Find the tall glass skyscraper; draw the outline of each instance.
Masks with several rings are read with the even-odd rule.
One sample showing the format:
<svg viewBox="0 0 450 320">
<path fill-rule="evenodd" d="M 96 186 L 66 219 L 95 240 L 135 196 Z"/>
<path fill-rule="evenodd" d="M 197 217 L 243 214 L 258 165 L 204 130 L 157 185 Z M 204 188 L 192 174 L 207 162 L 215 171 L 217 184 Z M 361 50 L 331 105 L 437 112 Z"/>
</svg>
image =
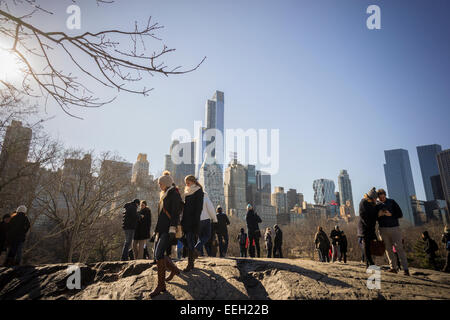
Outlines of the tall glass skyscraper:
<svg viewBox="0 0 450 320">
<path fill-rule="evenodd" d="M 329 205 L 331 202 L 336 200 L 335 195 L 335 186 L 334 181 L 327 179 L 317 179 L 319 180 L 314 180 L 313 184 L 314 194 L 314 200 L 316 204 L 323 205 Z"/>
<path fill-rule="evenodd" d="M 388 150 L 384 151 L 386 164 L 384 166 L 385 177 L 388 191 L 388 196 L 393 199 L 398 203 L 402 210 L 404 218 L 410 221 L 414 226 L 415 222 L 411 202 L 411 197 L 416 195 L 408 151 L 403 149 L 396 149 L 392 150 Z"/>
<path fill-rule="evenodd" d="M 437 154 L 442 151 L 442 146 L 435 144 L 430 145 L 417 146 L 417 152 L 419 160 L 421 171 L 424 188 L 425 190 L 426 200 L 429 201 L 435 200 L 432 188 L 431 177 L 439 174 L 439 171 L 437 159 Z"/>
<path fill-rule="evenodd" d="M 437 155 L 437 158 L 441 180 L 443 192 L 447 205 L 447 216 L 448 218 L 450 207 L 450 149 L 448 149 L 441 152 Z"/>
<path fill-rule="evenodd" d="M 351 181 L 348 174 L 347 170 L 341 170 L 339 175 L 338 177 L 339 197 L 340 197 L 339 201 L 340 205 L 345 205 L 346 201 L 350 201 L 352 208 L 353 211 L 354 209 L 352 190 Z"/>
</svg>

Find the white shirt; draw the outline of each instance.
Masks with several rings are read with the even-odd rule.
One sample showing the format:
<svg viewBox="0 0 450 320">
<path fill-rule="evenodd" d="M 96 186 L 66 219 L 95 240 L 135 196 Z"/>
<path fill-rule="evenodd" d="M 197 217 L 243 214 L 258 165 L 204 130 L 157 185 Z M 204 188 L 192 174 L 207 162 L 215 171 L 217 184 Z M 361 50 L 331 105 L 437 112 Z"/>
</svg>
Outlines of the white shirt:
<svg viewBox="0 0 450 320">
<path fill-rule="evenodd" d="M 203 205 L 202 214 L 201 212 L 200 220 L 205 220 L 210 219 L 214 222 L 217 222 L 217 219 L 215 210 L 213 205 L 207 193 L 204 193 Z"/>
</svg>

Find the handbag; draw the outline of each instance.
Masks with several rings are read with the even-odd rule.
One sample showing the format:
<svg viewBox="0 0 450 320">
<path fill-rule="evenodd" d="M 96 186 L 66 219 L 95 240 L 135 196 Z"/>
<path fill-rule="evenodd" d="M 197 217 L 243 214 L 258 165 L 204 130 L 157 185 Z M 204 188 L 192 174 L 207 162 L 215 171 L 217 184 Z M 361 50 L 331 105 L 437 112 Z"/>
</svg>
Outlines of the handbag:
<svg viewBox="0 0 450 320">
<path fill-rule="evenodd" d="M 383 256 L 385 253 L 385 245 L 383 240 L 379 240 L 375 239 L 377 240 L 372 240 L 370 244 L 370 250 L 372 255 L 377 256 Z"/>
</svg>

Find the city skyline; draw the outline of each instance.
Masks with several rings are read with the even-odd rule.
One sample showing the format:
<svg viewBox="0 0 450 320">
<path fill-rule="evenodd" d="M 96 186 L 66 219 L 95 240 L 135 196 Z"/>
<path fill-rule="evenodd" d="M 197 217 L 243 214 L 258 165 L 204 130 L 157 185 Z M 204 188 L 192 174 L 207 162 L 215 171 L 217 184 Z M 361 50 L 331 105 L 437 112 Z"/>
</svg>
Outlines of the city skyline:
<svg viewBox="0 0 450 320">
<path fill-rule="evenodd" d="M 300 190 L 308 202 L 313 199 L 312 181 L 321 177 L 334 180 L 341 169 L 346 168 L 352 177 L 354 204 L 373 186 L 386 187 L 382 166 L 384 150 L 402 148 L 410 152 L 412 169 L 418 198 L 425 199 L 415 147 L 420 145 L 437 143 L 448 149 L 450 132 L 445 120 L 450 117 L 448 103 L 449 44 L 446 11 L 450 4 L 443 2 L 431 8 L 416 1 L 380 2 L 383 12 L 383 30 L 369 31 L 365 25 L 367 2 L 302 1 L 298 2 L 287 1 L 276 5 L 267 1 L 254 1 L 242 4 L 240 12 L 234 12 L 232 3 L 201 1 L 194 3 L 152 1 L 138 6 L 140 14 L 131 16 L 125 8 L 137 8 L 133 2 L 98 8 L 94 5 L 80 3 L 83 14 L 82 31 L 97 29 L 100 16 L 105 26 L 112 25 L 127 29 L 131 21 L 145 19 L 149 13 L 165 27 L 161 34 L 166 43 L 177 48 L 175 59 L 184 65 L 192 65 L 206 55 L 208 60 L 195 72 L 178 78 L 155 79 L 152 85 L 156 88 L 146 97 L 122 94 L 111 104 L 97 110 L 80 111 L 83 121 L 66 117 L 57 107 L 49 105 L 46 112 L 57 117 L 43 125 L 51 134 L 62 139 L 67 145 L 87 149 L 118 151 L 126 160 L 132 162 L 139 152 L 147 153 L 153 174 L 163 169 L 163 154 L 167 153 L 171 132 L 179 127 L 190 129 L 190 124 L 204 117 L 204 103 L 216 89 L 227 94 L 226 123 L 231 128 L 279 128 L 281 144 L 280 157 L 280 172 L 272 177 L 272 184 Z M 51 4 L 59 19 L 44 21 L 44 28 L 55 29 L 65 19 L 65 3 Z M 136 116 L 147 121 L 148 125 L 137 124 L 132 130 L 122 129 L 124 119 Z M 282 48 L 274 70 L 268 77 L 264 65 L 272 60 L 273 48 Z M 420 26 L 414 23 L 417 12 L 428 12 Z M 263 28 L 266 21 L 273 21 L 273 28 Z M 210 11 L 221 12 L 217 17 L 209 16 Z M 438 35 L 442 41 L 434 41 L 430 34 Z M 376 119 L 371 122 L 365 120 L 370 113 Z M 228 23 L 231 19 L 236 22 L 230 27 Z M 441 23 L 427 23 L 427 19 Z"/>
</svg>

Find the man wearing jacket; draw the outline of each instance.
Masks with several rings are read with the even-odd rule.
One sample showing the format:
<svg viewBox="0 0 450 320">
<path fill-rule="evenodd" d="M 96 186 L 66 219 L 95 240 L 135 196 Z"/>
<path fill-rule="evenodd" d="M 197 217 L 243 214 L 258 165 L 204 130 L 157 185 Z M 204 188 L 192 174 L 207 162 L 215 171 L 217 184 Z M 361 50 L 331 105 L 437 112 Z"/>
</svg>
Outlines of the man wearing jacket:
<svg viewBox="0 0 450 320">
<path fill-rule="evenodd" d="M 215 229 L 217 234 L 218 240 L 219 249 L 220 257 L 225 257 L 227 253 L 229 239 L 227 226 L 231 223 L 230 222 L 227 216 L 223 211 L 222 207 L 219 205 L 216 210 L 217 223 Z"/>
<path fill-rule="evenodd" d="M 134 235 L 138 221 L 138 216 L 137 209 L 140 204 L 140 199 L 136 199 L 132 202 L 128 203 L 124 205 L 125 211 L 123 214 L 123 223 L 122 227 L 124 231 L 125 235 L 125 240 L 123 248 L 121 260 L 126 262 L 128 259 L 128 253 L 133 241 Z"/>
<path fill-rule="evenodd" d="M 393 246 L 395 246 L 398 255 L 405 275 L 409 275 L 408 264 L 406 254 L 403 247 L 402 240 L 402 236 L 398 219 L 403 217 L 402 211 L 398 204 L 392 199 L 386 198 L 386 191 L 383 189 L 378 189 L 377 194 L 379 200 L 377 204 L 378 216 L 377 220 L 378 220 L 380 235 L 385 244 L 386 252 L 390 267 L 388 272 L 397 273 L 398 266 L 393 250 Z"/>
<path fill-rule="evenodd" d="M 261 238 L 261 234 L 259 229 L 259 225 L 262 221 L 261 219 L 253 209 L 252 205 L 248 203 L 247 208 L 246 220 L 248 232 L 249 246 L 249 253 L 250 257 L 255 257 L 255 248 L 256 246 L 256 251 L 258 259 L 260 256 L 260 250 L 259 239 Z"/>
</svg>

